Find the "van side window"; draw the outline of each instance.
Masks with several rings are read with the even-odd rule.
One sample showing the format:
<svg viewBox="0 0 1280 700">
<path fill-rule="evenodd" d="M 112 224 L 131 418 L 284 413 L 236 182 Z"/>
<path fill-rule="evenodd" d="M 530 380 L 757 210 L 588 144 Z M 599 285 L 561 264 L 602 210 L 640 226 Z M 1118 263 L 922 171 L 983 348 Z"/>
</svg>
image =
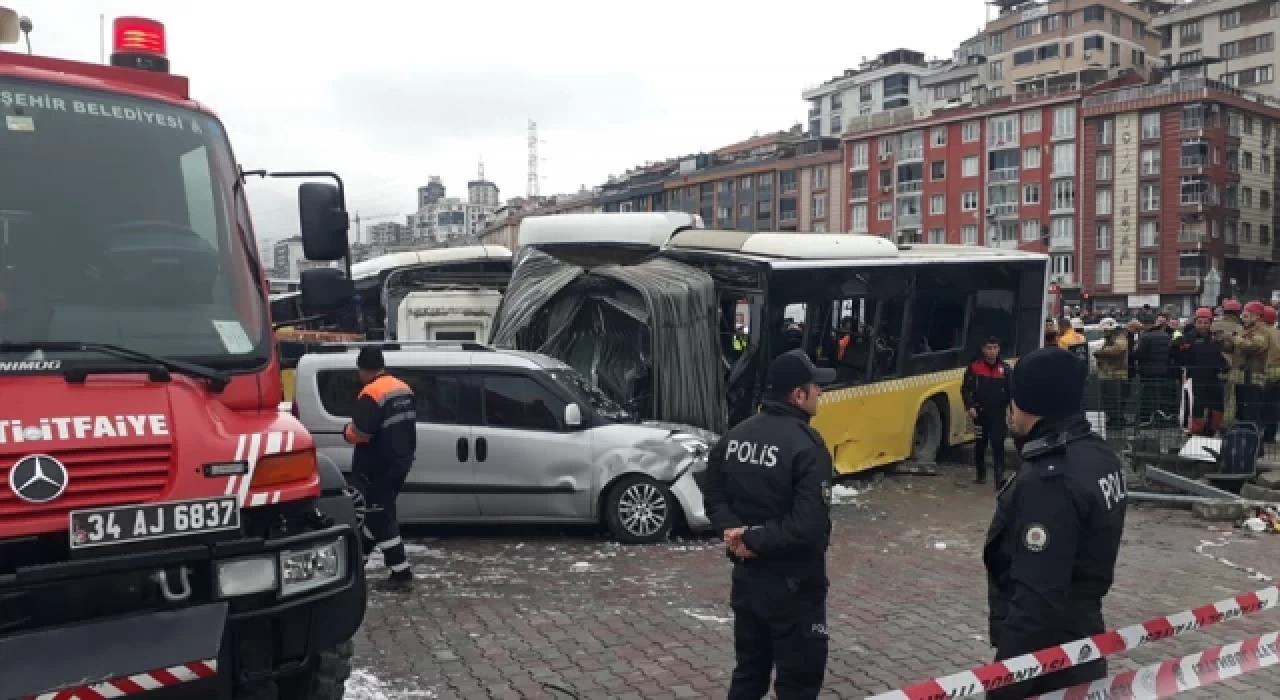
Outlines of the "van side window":
<svg viewBox="0 0 1280 700">
<path fill-rule="evenodd" d="M 421 423 L 456 424 L 467 423 L 462 413 L 464 403 L 463 398 L 466 385 L 466 376 L 460 373 L 442 372 L 427 370 L 404 370 L 396 369 L 393 374 L 410 386 L 415 396 L 417 420 Z"/>
<path fill-rule="evenodd" d="M 483 376 L 483 412 L 485 424 L 492 427 L 525 430 L 557 431 L 561 429 L 561 417 L 564 412 L 564 403 L 544 387 L 528 377 L 496 374 Z"/>
<path fill-rule="evenodd" d="M 327 414 L 337 417 L 351 417 L 359 393 L 363 387 L 356 370 L 324 370 L 318 372 L 316 378 L 317 388 L 322 406 Z"/>
</svg>

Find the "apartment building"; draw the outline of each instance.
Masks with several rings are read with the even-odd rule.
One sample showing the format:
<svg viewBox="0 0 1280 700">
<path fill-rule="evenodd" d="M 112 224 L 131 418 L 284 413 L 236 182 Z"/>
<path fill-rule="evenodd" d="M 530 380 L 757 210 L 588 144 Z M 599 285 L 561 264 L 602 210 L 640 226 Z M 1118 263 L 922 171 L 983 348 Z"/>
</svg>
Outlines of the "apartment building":
<svg viewBox="0 0 1280 700">
<path fill-rule="evenodd" d="M 920 78 L 920 84 L 923 94 L 923 102 L 930 110 L 972 104 L 974 91 L 984 85 L 985 75 L 985 58 L 986 38 L 984 34 L 980 33 L 962 43 L 954 52 L 951 60 L 935 68 L 933 72 Z"/>
<path fill-rule="evenodd" d="M 838 137 L 842 132 L 845 121 L 852 117 L 869 115 L 922 102 L 925 98 L 925 91 L 921 86 L 921 79 L 936 71 L 943 61 L 928 61 L 923 53 L 907 49 L 898 49 L 881 54 L 870 61 L 864 58 L 857 69 L 849 69 L 821 84 L 804 90 L 801 97 L 810 103 L 808 114 L 808 133 L 815 137 Z"/>
<path fill-rule="evenodd" d="M 844 230 L 843 209 L 836 205 L 843 191 L 842 151 L 838 139 L 826 138 L 783 142 L 769 152 L 743 156 L 731 162 L 711 161 L 700 167 L 686 163 L 678 175 L 666 180 L 666 199 L 670 209 L 700 215 L 707 227 L 745 231 L 774 231 L 823 232 Z"/>
<path fill-rule="evenodd" d="M 1173 71 L 1176 79 L 1207 77 L 1219 80 L 1232 87 L 1244 88 L 1274 97 L 1280 97 L 1280 88 L 1276 81 L 1277 57 L 1275 44 L 1277 29 L 1280 25 L 1280 0 L 1197 0 L 1189 3 L 1175 5 L 1153 19 L 1153 26 L 1161 35 L 1161 56 L 1168 66 L 1184 66 Z"/>
<path fill-rule="evenodd" d="M 1127 88 L 1088 96 L 1084 100 L 1084 161 L 1094 166 L 1084 169 L 1079 209 L 1084 220 L 1081 253 L 1082 280 L 1098 305 L 1176 304 L 1187 314 L 1200 303 L 1205 277 L 1212 268 L 1220 273 L 1223 293 L 1267 297 L 1279 283 L 1280 211 L 1274 200 L 1280 188 L 1279 152 L 1280 100 L 1234 89 L 1202 77 L 1158 85 Z"/>
<path fill-rule="evenodd" d="M 989 4 L 997 8 L 997 16 L 986 25 L 986 83 L 992 97 L 997 97 L 1028 91 L 1056 91 L 1076 83 L 1097 81 L 1087 74 L 1141 69 L 1159 53 L 1160 36 L 1151 26 L 1146 3 L 1131 3 L 1120 0 L 1052 0 L 1048 2 L 1031 2 L 1027 0 L 993 0 Z"/>
</svg>

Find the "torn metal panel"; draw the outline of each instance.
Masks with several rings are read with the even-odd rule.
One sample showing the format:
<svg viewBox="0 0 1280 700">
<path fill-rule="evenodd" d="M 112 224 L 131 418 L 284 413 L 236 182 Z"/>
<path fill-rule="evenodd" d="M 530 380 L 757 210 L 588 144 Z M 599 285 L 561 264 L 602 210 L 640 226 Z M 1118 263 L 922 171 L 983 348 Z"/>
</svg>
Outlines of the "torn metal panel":
<svg viewBox="0 0 1280 700">
<path fill-rule="evenodd" d="M 494 345 L 542 353 L 559 359 L 576 368 L 603 392 L 645 418 L 688 424 L 720 433 L 725 429 L 724 363 L 718 343 L 717 298 L 713 280 L 705 272 L 672 260 L 657 258 L 629 266 L 608 265 L 586 269 L 568 264 L 530 247 L 520 252 L 491 340 Z"/>
<path fill-rule="evenodd" d="M 1145 478 L 1177 489 L 1186 493 L 1218 500 L 1235 501 L 1241 500 L 1239 496 L 1189 478 L 1178 475 L 1156 467 L 1147 466 L 1144 471 Z"/>
</svg>

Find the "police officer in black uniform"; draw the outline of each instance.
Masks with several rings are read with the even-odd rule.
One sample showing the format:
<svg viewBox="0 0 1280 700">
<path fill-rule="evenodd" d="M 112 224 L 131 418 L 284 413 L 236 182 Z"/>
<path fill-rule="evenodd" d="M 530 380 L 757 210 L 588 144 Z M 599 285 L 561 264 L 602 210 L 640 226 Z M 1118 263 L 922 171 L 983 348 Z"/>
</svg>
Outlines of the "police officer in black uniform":
<svg viewBox="0 0 1280 700">
<path fill-rule="evenodd" d="M 1014 368 L 1011 383 L 1010 428 L 1024 465 L 1001 492 L 984 549 L 990 609 L 990 635 L 999 661 L 1105 632 L 1101 603 L 1112 584 L 1126 513 L 1126 491 L 1122 460 L 1092 430 L 1081 408 L 1086 369 L 1072 353 L 1055 348 L 1042 348 L 1023 357 Z M 990 700 L 1013 700 L 1038 695 L 1103 678 L 1108 674 L 1105 660 L 1097 659 L 1018 684 L 988 691 Z"/>
<path fill-rule="evenodd" d="M 735 617 L 734 631 L 736 660 L 728 700 L 760 700 L 768 693 L 771 671 L 776 668 L 775 692 L 778 700 L 809 700 L 818 697 L 824 677 L 828 646 L 826 623 L 826 554 L 831 528 L 829 512 L 833 466 L 822 438 L 808 423 L 816 412 L 822 384 L 835 381 L 835 370 L 816 368 L 802 349 L 782 353 L 768 368 L 765 396 L 760 412 L 731 429 L 713 449 L 709 459 L 704 500 L 712 525 L 723 532 L 733 565 L 731 603 Z"/>
<path fill-rule="evenodd" d="M 384 355 L 378 347 L 365 347 L 358 354 L 357 365 L 362 387 L 344 433 L 346 440 L 355 446 L 352 459 L 352 473 L 360 482 L 369 509 L 363 531 L 366 554 L 376 548 L 382 551 L 385 564 L 391 570 L 390 579 L 377 586 L 398 591 L 409 589 L 414 579 L 399 532 L 396 508 L 397 498 L 412 467 L 416 450 L 416 400 L 409 386 L 386 372 Z"/>
</svg>

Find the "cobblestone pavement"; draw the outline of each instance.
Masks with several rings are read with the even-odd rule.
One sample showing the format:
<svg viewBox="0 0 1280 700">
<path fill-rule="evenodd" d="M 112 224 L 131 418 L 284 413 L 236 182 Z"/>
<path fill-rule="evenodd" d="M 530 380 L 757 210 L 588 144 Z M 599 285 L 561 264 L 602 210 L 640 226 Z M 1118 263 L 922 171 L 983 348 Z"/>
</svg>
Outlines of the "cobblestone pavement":
<svg viewBox="0 0 1280 700">
<path fill-rule="evenodd" d="M 723 698 L 732 664 L 731 614 L 727 606 L 728 564 L 717 539 L 701 538 L 655 546 L 620 547 L 589 531 L 525 528 L 495 530 L 419 530 L 409 553 L 424 582 L 411 597 L 374 592 L 365 625 L 357 640 L 357 670 L 348 688 L 348 700 L 421 698 L 567 698 L 542 684 L 553 683 L 586 698 Z M 859 698 L 988 661 L 985 588 L 980 549 L 993 504 L 991 487 L 971 486 L 965 472 L 946 470 L 937 476 L 888 477 L 869 484 L 850 484 L 862 492 L 852 502 L 836 506 L 830 564 L 830 655 L 824 698 Z M 1107 622 L 1115 628 L 1270 585 L 1196 551 L 1200 550 L 1271 575 L 1280 575 L 1280 536 L 1220 533 L 1184 512 L 1132 505 L 1117 582 L 1106 602 Z M 1280 629 L 1280 611 L 1270 611 L 1149 646 L 1112 661 L 1113 672 Z M 1280 698 L 1280 667 L 1271 667 L 1181 697 Z"/>
</svg>

